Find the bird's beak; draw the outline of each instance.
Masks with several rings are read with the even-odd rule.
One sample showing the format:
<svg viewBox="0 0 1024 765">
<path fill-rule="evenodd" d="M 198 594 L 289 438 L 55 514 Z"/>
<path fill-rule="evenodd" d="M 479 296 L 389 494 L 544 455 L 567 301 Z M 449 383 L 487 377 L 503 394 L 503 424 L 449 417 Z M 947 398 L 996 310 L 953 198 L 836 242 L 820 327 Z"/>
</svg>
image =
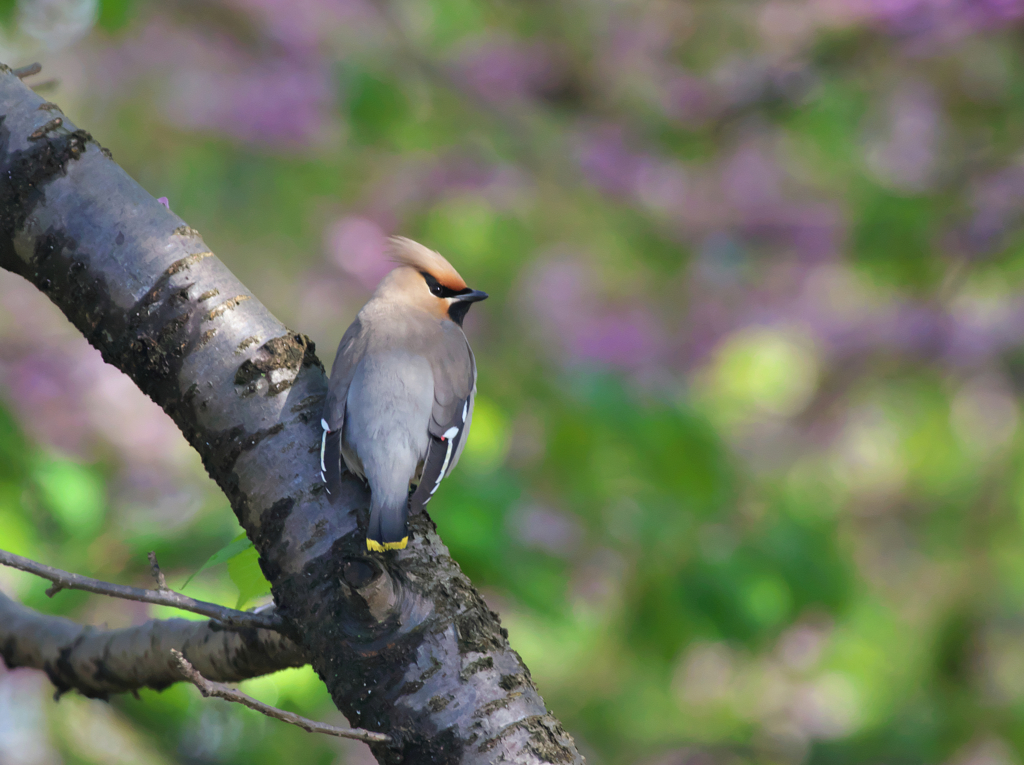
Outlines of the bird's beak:
<svg viewBox="0 0 1024 765">
<path fill-rule="evenodd" d="M 489 297 L 487 293 L 478 290 L 474 290 L 467 293 L 456 296 L 459 301 L 468 302 L 476 302 L 484 300 Z"/>
</svg>

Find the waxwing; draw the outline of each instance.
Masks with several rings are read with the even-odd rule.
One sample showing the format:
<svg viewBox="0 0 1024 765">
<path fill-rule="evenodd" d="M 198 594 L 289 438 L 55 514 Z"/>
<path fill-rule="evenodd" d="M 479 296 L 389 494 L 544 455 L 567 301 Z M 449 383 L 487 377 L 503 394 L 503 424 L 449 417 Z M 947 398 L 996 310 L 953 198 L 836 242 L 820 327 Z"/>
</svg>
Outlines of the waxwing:
<svg viewBox="0 0 1024 765">
<path fill-rule="evenodd" d="M 332 498 L 340 496 L 341 464 L 368 483 L 372 494 L 366 548 L 376 552 L 405 548 L 408 540 L 407 514 L 420 512 L 458 462 L 470 428 L 477 376 L 474 356 L 461 326 L 472 303 L 487 298 L 487 294 L 470 288 L 442 255 L 404 237 L 390 239 L 390 256 L 397 265 L 382 281 L 342 338 L 331 373 L 322 423 L 321 471 Z"/>
</svg>

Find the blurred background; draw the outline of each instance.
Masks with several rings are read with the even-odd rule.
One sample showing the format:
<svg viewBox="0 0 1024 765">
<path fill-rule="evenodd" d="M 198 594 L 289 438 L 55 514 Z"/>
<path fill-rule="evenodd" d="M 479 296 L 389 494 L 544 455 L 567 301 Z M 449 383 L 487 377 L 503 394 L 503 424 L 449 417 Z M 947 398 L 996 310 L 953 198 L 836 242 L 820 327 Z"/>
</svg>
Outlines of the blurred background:
<svg viewBox="0 0 1024 765">
<path fill-rule="evenodd" d="M 128 172 L 203 234 L 207 243 L 288 327 L 313 337 L 328 368 L 340 336 L 385 270 L 385 237 L 406 234 L 444 253 L 472 285 L 492 294 L 465 322 L 479 362 L 480 394 L 465 457 L 430 509 L 451 552 L 501 616 L 546 700 L 593 765 L 928 763 L 1010 765 L 1024 756 L 1024 440 L 1019 424 L 1024 364 L 1024 0 L 160 0 L 0 0 L 0 62 L 44 65 L 29 82 L 99 140 Z M 172 585 L 192 595 L 232 605 L 257 602 L 266 592 L 251 552 L 199 570 L 240 532 L 225 501 L 168 418 L 93 350 L 32 286 L 3 272 L 0 294 L 0 547 L 67 569 L 118 582 L 149 585 L 146 551 L 156 550 Z M 369 763 L 366 747 L 310 735 L 181 687 L 105 703 L 68 695 L 57 704 L 42 673 L 0 670 L 0 763 Z M 171 612 L 67 591 L 48 601 L 41 580 L 0 569 L 0 588 L 41 610 L 113 627 Z M 308 668 L 244 683 L 246 692 L 309 716 L 341 723 L 323 687 Z"/>
</svg>

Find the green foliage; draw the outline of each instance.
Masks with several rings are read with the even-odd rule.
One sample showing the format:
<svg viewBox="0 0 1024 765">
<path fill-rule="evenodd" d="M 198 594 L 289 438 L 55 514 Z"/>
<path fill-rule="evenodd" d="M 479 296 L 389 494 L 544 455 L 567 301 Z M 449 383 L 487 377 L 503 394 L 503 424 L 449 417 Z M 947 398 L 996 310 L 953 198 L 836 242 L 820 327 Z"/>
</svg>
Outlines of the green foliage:
<svg viewBox="0 0 1024 765">
<path fill-rule="evenodd" d="M 227 564 L 226 569 L 231 581 L 237 589 L 238 595 L 235 608 L 244 610 L 253 600 L 270 594 L 270 583 L 265 579 L 259 564 L 259 556 L 252 543 L 244 532 L 237 535 L 233 540 L 216 552 L 194 573 L 182 585 L 183 591 L 195 577 L 210 569 L 223 564 Z"/>
<path fill-rule="evenodd" d="M 236 536 L 232 541 L 216 552 L 203 564 L 201 568 L 189 577 L 180 589 L 184 590 L 195 577 L 195 576 L 212 567 L 223 563 L 227 563 L 247 550 L 253 548 L 253 545 L 244 532 Z"/>
<path fill-rule="evenodd" d="M 933 285 L 939 271 L 932 249 L 932 239 L 936 234 L 934 227 L 939 217 L 932 199 L 899 196 L 873 188 L 865 190 L 861 206 L 857 216 L 858 224 L 854 233 L 854 252 L 860 263 L 874 276 L 885 282 L 906 288 L 923 289 Z"/>
<path fill-rule="evenodd" d="M 227 567 L 230 578 L 237 588 L 239 593 L 235 608 L 241 609 L 247 606 L 253 599 L 270 594 L 270 586 L 265 578 L 259 565 L 259 556 L 254 547 L 250 545 L 229 559 L 227 563 Z"/>
<path fill-rule="evenodd" d="M 135 16 L 138 0 L 99 0 L 99 12 L 97 22 L 100 27 L 109 32 L 116 32 L 126 27 Z"/>
<path fill-rule="evenodd" d="M 476 0 L 436 0 L 431 5 L 433 43 L 442 50 L 452 45 L 462 38 L 480 30 L 484 21 L 483 11 L 487 4 Z"/>
<path fill-rule="evenodd" d="M 410 116 L 410 105 L 399 84 L 392 80 L 379 77 L 370 72 L 353 69 L 345 72 L 343 80 L 349 120 L 354 139 L 360 143 L 371 144 L 395 139 L 396 132 Z"/>
<path fill-rule="evenodd" d="M 18 4 L 17 0 L 0 0 L 0 29 L 10 27 L 15 18 Z"/>
<path fill-rule="evenodd" d="M 69 461 L 54 459 L 40 459 L 31 473 L 42 502 L 64 530 L 72 537 L 83 538 L 94 534 L 102 527 L 105 508 L 104 485 L 101 477 L 91 470 Z"/>
</svg>

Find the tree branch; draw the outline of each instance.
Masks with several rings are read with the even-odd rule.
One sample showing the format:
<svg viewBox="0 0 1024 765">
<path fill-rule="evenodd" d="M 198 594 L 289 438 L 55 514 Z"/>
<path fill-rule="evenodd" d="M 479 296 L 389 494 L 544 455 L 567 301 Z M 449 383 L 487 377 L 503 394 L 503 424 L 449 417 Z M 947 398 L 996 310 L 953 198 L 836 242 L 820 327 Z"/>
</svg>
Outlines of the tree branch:
<svg viewBox="0 0 1024 765">
<path fill-rule="evenodd" d="M 320 733 L 363 741 L 367 743 L 389 743 L 391 739 L 388 735 L 357 728 L 342 728 L 315 721 L 275 707 L 270 706 L 238 690 L 217 682 L 211 682 L 195 669 L 179 650 L 171 649 L 170 653 L 183 676 L 198 688 L 205 698 L 214 697 L 238 703 L 265 715 L 302 728 L 308 732 Z"/>
<path fill-rule="evenodd" d="M 147 687 L 160 690 L 182 679 L 168 653 L 172 650 L 178 650 L 206 675 L 221 681 L 235 682 L 291 667 L 303 666 L 307 661 L 300 647 L 275 631 L 250 629 L 226 630 L 215 622 L 178 619 L 148 621 L 140 626 L 109 630 L 80 625 L 66 618 L 41 614 L 0 594 L 0 655 L 9 668 L 28 667 L 45 671 L 60 694 L 73 689 L 89 697 L 106 698 L 110 695 Z"/>
<path fill-rule="evenodd" d="M 53 582 L 53 586 L 46 591 L 49 597 L 64 589 L 81 590 L 117 598 L 172 607 L 202 615 L 218 621 L 227 626 L 280 630 L 283 623 L 278 615 L 242 611 L 191 598 L 166 589 L 151 590 L 110 583 L 57 569 L 0 549 L 0 564 L 31 573 Z M 154 575 L 162 576 L 154 561 Z"/>
<path fill-rule="evenodd" d="M 21 79 L 38 74 L 42 71 L 42 67 L 40 63 L 36 62 L 13 70 L 13 74 L 20 79 Z"/>
<path fill-rule="evenodd" d="M 0 77 L 0 266 L 20 274 L 45 293 L 96 348 L 167 412 L 200 455 L 209 474 L 218 483 L 257 550 L 287 634 L 302 645 L 338 707 L 355 724 L 391 735 L 392 745 L 370 745 L 381 763 L 582 763 L 572 740 L 547 710 L 520 657 L 508 644 L 506 632 L 450 556 L 426 513 L 413 517 L 409 547 L 383 556 L 366 552 L 368 493 L 360 482 L 348 475 L 339 497 L 329 504 L 319 477 L 320 416 L 328 380 L 308 338 L 288 331 L 211 253 L 197 233 L 128 177 L 90 137 L 67 119 L 35 141 L 28 138 L 53 120 L 43 101 L 4 67 Z"/>
</svg>

